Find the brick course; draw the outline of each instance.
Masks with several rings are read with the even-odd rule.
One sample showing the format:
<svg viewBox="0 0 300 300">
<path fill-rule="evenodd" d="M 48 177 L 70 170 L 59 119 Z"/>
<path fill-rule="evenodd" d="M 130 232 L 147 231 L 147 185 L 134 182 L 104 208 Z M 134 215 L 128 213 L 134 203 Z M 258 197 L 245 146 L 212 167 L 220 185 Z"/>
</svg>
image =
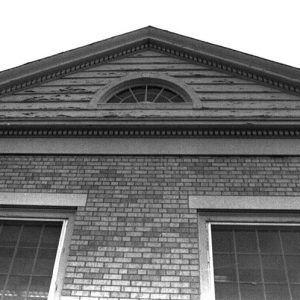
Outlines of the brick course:
<svg viewBox="0 0 300 300">
<path fill-rule="evenodd" d="M 88 193 L 87 207 L 78 207 L 66 274 L 63 295 L 72 296 L 77 300 L 104 299 L 124 300 L 129 299 L 180 299 L 193 300 L 199 298 L 197 211 L 188 208 L 188 195 L 194 195 L 300 196 L 300 157 L 251 157 L 165 156 L 60 156 L 6 155 L 0 157 L 0 187 L 2 192 Z"/>
</svg>

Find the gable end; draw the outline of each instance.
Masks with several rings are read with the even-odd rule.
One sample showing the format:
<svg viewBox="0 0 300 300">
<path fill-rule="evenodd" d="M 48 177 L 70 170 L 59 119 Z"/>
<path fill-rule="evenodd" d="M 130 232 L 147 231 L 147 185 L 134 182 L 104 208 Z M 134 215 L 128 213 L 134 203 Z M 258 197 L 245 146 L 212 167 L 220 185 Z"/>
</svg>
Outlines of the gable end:
<svg viewBox="0 0 300 300">
<path fill-rule="evenodd" d="M 222 72 L 226 72 L 274 87 L 288 92 L 300 94 L 300 81 L 298 69 L 286 66 L 214 45 L 192 39 L 151 27 L 147 27 L 130 33 L 60 54 L 16 68 L 0 73 L 0 95 L 6 95 L 52 80 L 104 63 L 112 61 L 146 49 L 154 50 L 183 59 L 211 67 Z M 129 44 L 128 40 L 133 40 Z"/>
</svg>

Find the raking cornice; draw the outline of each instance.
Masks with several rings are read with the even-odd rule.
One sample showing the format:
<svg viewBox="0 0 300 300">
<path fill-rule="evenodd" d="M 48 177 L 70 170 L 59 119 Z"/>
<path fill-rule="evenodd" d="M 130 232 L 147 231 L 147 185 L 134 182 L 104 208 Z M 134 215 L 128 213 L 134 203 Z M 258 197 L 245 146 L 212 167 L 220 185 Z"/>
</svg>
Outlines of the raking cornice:
<svg viewBox="0 0 300 300">
<path fill-rule="evenodd" d="M 48 81 L 53 80 L 84 69 L 120 58 L 145 49 L 151 49 L 207 66 L 220 71 L 229 73 L 271 86 L 289 92 L 300 94 L 300 70 L 295 68 L 222 47 L 211 44 L 152 27 L 146 27 L 141 29 L 105 40 L 86 46 L 62 53 L 8 70 L 0 73 L 0 95 L 7 95 Z"/>
</svg>

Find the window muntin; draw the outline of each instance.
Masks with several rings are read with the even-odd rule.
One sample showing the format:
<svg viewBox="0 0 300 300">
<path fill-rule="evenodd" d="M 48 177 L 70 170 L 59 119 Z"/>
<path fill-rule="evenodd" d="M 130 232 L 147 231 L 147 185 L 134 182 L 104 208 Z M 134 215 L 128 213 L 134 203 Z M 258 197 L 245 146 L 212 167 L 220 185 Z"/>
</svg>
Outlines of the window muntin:
<svg viewBox="0 0 300 300">
<path fill-rule="evenodd" d="M 54 280 L 53 276 L 53 271 L 60 255 L 59 250 L 59 246 L 65 221 L 61 221 L 23 220 L 11 220 L 8 219 L 0 221 L 0 292 L 1 300 L 7 299 L 12 300 L 32 300 L 30 299 L 43 300 L 48 299 L 49 293 L 49 289 L 53 289 Z"/>
<path fill-rule="evenodd" d="M 256 299 L 269 300 L 281 299 L 294 300 L 300 298 L 300 226 L 256 225 L 237 225 L 211 224 L 211 240 L 214 278 L 215 300 L 235 299 L 240 300 Z"/>
<path fill-rule="evenodd" d="M 118 92 L 111 97 L 107 102 L 111 104 L 114 103 L 134 104 L 157 103 L 185 103 L 185 101 L 180 95 L 169 88 L 163 86 L 147 84 L 142 84 L 134 86 L 128 87 Z"/>
</svg>

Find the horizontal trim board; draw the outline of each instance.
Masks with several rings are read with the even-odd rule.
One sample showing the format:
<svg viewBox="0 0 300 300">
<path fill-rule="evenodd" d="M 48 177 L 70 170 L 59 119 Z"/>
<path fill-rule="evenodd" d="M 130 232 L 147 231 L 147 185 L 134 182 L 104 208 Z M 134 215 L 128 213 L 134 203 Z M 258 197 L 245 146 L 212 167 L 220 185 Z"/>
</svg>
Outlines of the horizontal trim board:
<svg viewBox="0 0 300 300">
<path fill-rule="evenodd" d="M 189 196 L 189 208 L 193 209 L 208 210 L 272 210 L 300 210 L 300 197 L 289 197 L 267 196 Z"/>
<path fill-rule="evenodd" d="M 107 154 L 122 155 L 300 155 L 300 139 L 293 139 L 285 138 L 281 139 L 237 138 L 165 138 L 127 138 L 122 138 L 6 138 L 0 139 L 0 153 L 5 154 L 95 154 L 99 154 L 103 155 Z"/>
<path fill-rule="evenodd" d="M 85 206 L 87 198 L 87 194 L 65 194 L 43 193 L 18 193 L 0 192 L 0 205 L 17 205 L 24 206 L 28 205 L 32 206 L 53 206 L 60 207 L 58 206 L 67 207 L 72 207 Z"/>
</svg>

